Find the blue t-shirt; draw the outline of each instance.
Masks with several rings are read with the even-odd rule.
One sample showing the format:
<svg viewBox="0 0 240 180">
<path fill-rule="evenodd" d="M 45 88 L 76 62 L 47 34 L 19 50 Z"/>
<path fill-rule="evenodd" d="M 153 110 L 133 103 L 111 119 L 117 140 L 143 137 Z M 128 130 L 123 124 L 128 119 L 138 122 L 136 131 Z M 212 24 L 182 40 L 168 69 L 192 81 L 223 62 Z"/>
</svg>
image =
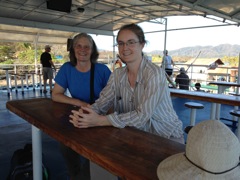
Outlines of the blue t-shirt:
<svg viewBox="0 0 240 180">
<path fill-rule="evenodd" d="M 70 62 L 67 62 L 62 65 L 55 78 L 55 82 L 59 85 L 66 90 L 67 89 L 68 89 L 72 97 L 88 103 L 90 102 L 90 70 L 87 72 L 82 72 L 78 71 L 75 67 L 70 64 Z M 108 80 L 111 73 L 111 72 L 107 66 L 103 64 L 95 63 L 94 80 L 94 100 L 98 99 L 101 91 L 106 85 Z"/>
</svg>

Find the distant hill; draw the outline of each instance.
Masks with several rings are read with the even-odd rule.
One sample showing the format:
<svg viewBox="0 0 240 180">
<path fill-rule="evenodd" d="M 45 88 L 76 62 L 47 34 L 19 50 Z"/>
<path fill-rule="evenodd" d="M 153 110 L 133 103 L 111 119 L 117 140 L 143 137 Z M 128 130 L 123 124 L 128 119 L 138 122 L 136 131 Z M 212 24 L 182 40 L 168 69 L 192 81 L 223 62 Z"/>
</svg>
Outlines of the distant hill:
<svg viewBox="0 0 240 180">
<path fill-rule="evenodd" d="M 199 53 L 201 51 L 199 58 L 221 58 L 225 56 L 239 56 L 240 50 L 240 45 L 220 44 L 222 45 L 214 46 L 202 46 L 186 47 L 175 50 L 173 50 L 169 51 L 169 55 L 174 56 L 196 57 Z M 162 56 L 163 54 L 163 52 L 159 50 L 157 50 L 149 52 L 149 54 Z"/>
</svg>

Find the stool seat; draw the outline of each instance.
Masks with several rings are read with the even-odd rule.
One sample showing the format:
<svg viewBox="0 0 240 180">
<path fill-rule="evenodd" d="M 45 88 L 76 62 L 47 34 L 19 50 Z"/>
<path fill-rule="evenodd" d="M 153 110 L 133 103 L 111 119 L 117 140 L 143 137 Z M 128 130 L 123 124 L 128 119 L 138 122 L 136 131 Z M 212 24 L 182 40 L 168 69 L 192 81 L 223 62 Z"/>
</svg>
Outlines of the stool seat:
<svg viewBox="0 0 240 180">
<path fill-rule="evenodd" d="M 203 104 L 199 103 L 191 102 L 186 102 L 184 105 L 189 108 L 199 109 L 203 109 L 204 108 Z"/>
<path fill-rule="evenodd" d="M 194 102 L 186 102 L 184 105 L 189 108 L 191 108 L 190 119 L 190 126 L 194 126 L 195 125 L 196 113 L 196 109 L 202 109 L 204 108 L 203 104 Z"/>
<path fill-rule="evenodd" d="M 238 96 L 240 96 L 240 94 L 239 93 L 231 92 L 230 91 L 229 95 Z"/>
<path fill-rule="evenodd" d="M 230 113 L 231 115 L 235 116 L 240 117 L 240 110 L 231 110 Z"/>
</svg>

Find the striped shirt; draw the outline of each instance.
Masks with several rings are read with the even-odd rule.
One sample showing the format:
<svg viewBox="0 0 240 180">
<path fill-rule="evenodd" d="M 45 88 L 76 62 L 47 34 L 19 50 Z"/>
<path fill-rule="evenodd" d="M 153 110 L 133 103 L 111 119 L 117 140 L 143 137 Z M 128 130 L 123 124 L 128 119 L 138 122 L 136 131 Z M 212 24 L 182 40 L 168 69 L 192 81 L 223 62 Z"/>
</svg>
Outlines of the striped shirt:
<svg viewBox="0 0 240 180">
<path fill-rule="evenodd" d="M 179 138 L 183 136 L 182 123 L 178 118 L 175 111 L 174 111 L 164 71 L 156 65 L 147 60 L 143 59 L 140 66 L 137 77 L 136 84 L 134 89 L 131 88 L 128 79 L 126 67 L 116 69 L 111 75 L 106 87 L 102 91 L 100 94 L 100 98 L 92 106 L 95 111 L 100 114 L 105 114 L 112 105 L 115 112 L 106 116 L 113 126 L 120 128 L 124 128 L 125 126 L 129 126 L 164 137 L 168 138 L 172 137 Z"/>
</svg>

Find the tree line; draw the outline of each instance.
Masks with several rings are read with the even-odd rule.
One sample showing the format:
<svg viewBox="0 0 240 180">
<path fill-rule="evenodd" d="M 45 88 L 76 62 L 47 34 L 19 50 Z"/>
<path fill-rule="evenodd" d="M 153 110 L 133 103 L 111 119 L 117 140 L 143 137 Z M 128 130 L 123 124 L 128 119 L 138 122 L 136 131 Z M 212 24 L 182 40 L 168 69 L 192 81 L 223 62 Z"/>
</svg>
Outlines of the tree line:
<svg viewBox="0 0 240 180">
<path fill-rule="evenodd" d="M 15 42 L 3 42 L 1 43 L 0 44 L 0 63 L 3 64 L 34 64 L 35 62 L 35 54 L 37 58 L 37 62 L 40 63 L 40 59 L 41 53 L 45 51 L 44 49 L 45 45 L 41 45 L 37 46 L 37 49 L 35 53 L 35 46 L 31 43 Z M 67 61 L 68 61 L 68 54 L 67 50 L 66 45 L 55 45 L 52 47 L 51 54 L 52 58 L 55 63 L 63 63 Z"/>
<path fill-rule="evenodd" d="M 16 42 L 1 42 L 0 45 L 0 64 L 34 64 L 35 62 L 35 49 L 34 44 L 30 43 Z M 51 53 L 54 63 L 61 64 L 69 60 L 68 56 L 69 52 L 67 50 L 67 45 L 53 45 L 52 48 Z M 222 61 L 230 66 L 238 66 L 239 57 L 230 57 L 226 56 L 221 58 Z M 99 58 L 101 59 L 105 59 L 109 58 L 114 59 L 112 51 L 101 50 Z M 183 63 L 194 57 L 183 56 L 185 57 L 179 56 L 173 56 L 173 58 L 176 62 L 180 62 Z M 44 53 L 44 46 L 46 45 L 39 45 L 38 44 L 36 53 L 37 55 L 37 62 L 40 63 L 40 56 L 43 51 Z M 152 54 L 152 61 L 158 63 L 162 61 L 162 56 L 158 54 Z"/>
</svg>

